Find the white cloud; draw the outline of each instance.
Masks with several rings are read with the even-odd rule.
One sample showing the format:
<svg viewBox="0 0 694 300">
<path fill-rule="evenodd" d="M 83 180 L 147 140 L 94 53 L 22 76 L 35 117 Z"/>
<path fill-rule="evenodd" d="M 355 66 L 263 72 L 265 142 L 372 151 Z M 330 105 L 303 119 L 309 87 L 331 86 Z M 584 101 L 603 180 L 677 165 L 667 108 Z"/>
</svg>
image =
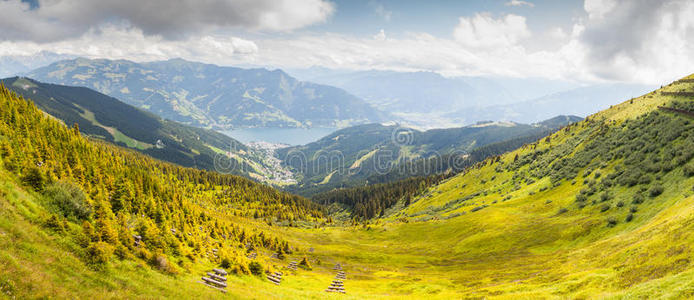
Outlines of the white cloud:
<svg viewBox="0 0 694 300">
<path fill-rule="evenodd" d="M 549 36 L 554 39 L 563 40 L 567 38 L 568 38 L 568 34 L 561 28 L 559 27 L 555 27 L 551 29 L 550 29 L 548 33 Z"/>
<path fill-rule="evenodd" d="M 421 33 L 412 33 L 400 38 L 389 38 L 382 40 L 371 38 L 364 38 L 335 34 L 325 34 L 305 36 L 291 39 L 276 39 L 258 40 L 259 54 L 264 64 L 289 68 L 303 68 L 314 65 L 331 68 L 360 70 L 371 69 L 381 69 L 403 71 L 416 71 L 429 70 L 452 76 L 469 75 L 498 75 L 522 77 L 533 76 L 552 78 L 560 78 L 570 71 L 570 65 L 556 54 L 543 52 L 528 53 L 521 47 L 500 48 L 495 51 L 463 47 L 457 42 L 451 39 L 444 39 Z"/>
<path fill-rule="evenodd" d="M 639 0 L 617 0 L 605 1 L 585 0 L 584 7 L 589 17 L 583 23 L 584 28 L 577 38 L 586 50 L 585 67 L 592 73 L 603 78 L 618 80 L 660 83 L 680 77 L 694 72 L 694 2 L 682 0 L 659 1 Z"/>
<path fill-rule="evenodd" d="M 386 35 L 384 30 L 382 28 L 378 33 L 373 36 L 373 37 L 375 40 L 384 41 L 386 39 Z"/>
<path fill-rule="evenodd" d="M 251 1 L 213 0 L 200 1 L 196 0 L 129 0 L 107 1 L 81 0 L 53 0 L 41 1 L 38 8 L 30 9 L 29 4 L 14 0 L 0 1 L 0 40 L 18 40 L 55 41 L 79 36 L 108 22 L 128 25 L 142 30 L 145 35 L 160 35 L 166 38 L 181 38 L 190 33 L 207 33 L 215 29 L 232 28 L 241 28 L 254 30 L 287 31 L 326 21 L 335 11 L 335 5 L 325 0 L 255 0 Z"/>
<path fill-rule="evenodd" d="M 68 39 L 56 42 L 40 43 L 29 41 L 6 41 L 0 42 L 0 56 L 31 55 L 36 55 L 46 50 L 65 55 L 71 55 L 97 58 L 126 59 L 140 61 L 160 60 L 178 57 L 194 60 L 215 63 L 229 62 L 231 58 L 238 59 L 253 59 L 248 57 L 258 54 L 258 47 L 254 42 L 235 37 L 207 35 L 192 37 L 182 40 L 167 40 L 158 36 L 151 36 L 144 34 L 141 29 L 112 25 L 104 25 L 97 29 L 93 29 L 78 38 Z"/>
<path fill-rule="evenodd" d="M 139 61 L 168 59 L 177 57 L 223 65 L 249 64 L 283 68 L 303 68 L 312 65 L 356 70 L 373 69 L 411 71 L 433 71 L 448 75 L 494 75 L 594 81 L 610 80 L 656 84 L 663 83 L 694 72 L 694 2 L 681 0 L 656 1 L 642 0 L 619 0 L 599 1 L 587 0 L 584 6 L 586 17 L 577 19 L 570 31 L 554 26 L 533 34 L 526 24 L 526 17 L 511 14 L 498 16 L 483 13 L 461 18 L 450 38 L 437 37 L 424 33 L 387 34 L 383 29 L 372 36 L 359 37 L 345 34 L 321 33 L 310 33 L 263 35 L 252 40 L 203 30 L 198 34 L 172 39 L 146 31 L 130 22 L 109 23 L 92 26 L 84 33 L 52 41 L 7 40 L 0 43 L 0 56 L 17 55 L 33 55 L 45 50 L 61 54 L 98 58 L 129 59 Z M 19 20 L 15 23 L 0 19 L 1 36 L 5 37 L 28 30 L 34 36 L 49 35 L 66 30 L 51 31 L 52 19 L 46 18 Z M 238 26 L 278 28 L 285 16 L 275 16 Z M 32 14 L 36 11 L 23 12 L 28 6 L 11 1 L 0 1 L 0 16 L 10 13 L 2 9 L 7 8 L 18 14 Z M 276 11 L 288 10 L 290 15 L 301 15 L 303 11 L 291 12 L 294 8 L 275 7 Z M 46 26 L 48 31 L 37 30 Z M 31 24 L 39 24 L 35 29 Z"/>
<path fill-rule="evenodd" d="M 458 42 L 467 47 L 480 48 L 510 47 L 515 45 L 521 40 L 530 36 L 531 34 L 527 27 L 525 17 L 511 14 L 509 14 L 502 18 L 494 19 L 490 14 L 477 14 L 470 18 L 461 17 L 457 26 L 454 30 L 454 37 Z"/>
<path fill-rule="evenodd" d="M 525 6 L 534 7 L 535 5 L 533 3 L 521 0 L 512 0 L 505 3 L 506 6 Z"/>
</svg>

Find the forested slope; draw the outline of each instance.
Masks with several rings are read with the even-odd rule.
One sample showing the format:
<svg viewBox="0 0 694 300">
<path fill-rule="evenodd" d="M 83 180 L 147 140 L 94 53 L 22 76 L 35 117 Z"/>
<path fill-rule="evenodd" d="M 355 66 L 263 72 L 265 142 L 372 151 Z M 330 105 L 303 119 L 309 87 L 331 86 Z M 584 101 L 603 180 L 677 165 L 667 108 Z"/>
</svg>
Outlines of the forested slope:
<svg viewBox="0 0 694 300">
<path fill-rule="evenodd" d="M 4 87 L 0 87 L 0 154 L 4 187 L 1 196 L 9 198 L 1 204 L 10 206 L 2 211 L 15 211 L 12 215 L 45 229 L 72 255 L 94 270 L 109 269 L 110 261 L 119 260 L 142 262 L 162 272 L 173 274 L 185 274 L 202 262 L 227 265 L 229 269 L 241 274 L 248 272 L 249 261 L 245 258 L 246 249 L 264 249 L 271 252 L 292 251 L 290 245 L 280 237 L 268 231 L 258 230 L 254 225 L 254 218 L 262 218 L 270 222 L 295 222 L 321 220 L 322 208 L 306 199 L 281 192 L 240 177 L 181 167 L 152 159 L 144 155 L 101 142 L 90 141 L 82 136 L 76 127 L 69 128 L 41 112 L 32 102 L 22 99 Z M 23 282 L 14 282 L 16 290 L 29 292 Z M 17 183 L 29 191 L 17 197 Z M 218 256 L 211 256 L 213 247 Z M 134 236 L 140 236 L 138 243 Z"/>
</svg>

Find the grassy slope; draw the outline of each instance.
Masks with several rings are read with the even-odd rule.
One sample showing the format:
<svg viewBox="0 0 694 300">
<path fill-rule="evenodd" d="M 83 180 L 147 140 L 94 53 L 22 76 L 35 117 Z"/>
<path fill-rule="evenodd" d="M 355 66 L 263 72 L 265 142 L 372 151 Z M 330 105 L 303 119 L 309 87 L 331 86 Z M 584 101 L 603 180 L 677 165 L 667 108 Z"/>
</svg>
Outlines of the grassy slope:
<svg viewBox="0 0 694 300">
<path fill-rule="evenodd" d="M 42 205 L 41 197 L 32 192 L 28 192 L 15 184 L 12 175 L 0 170 L 0 299 L 54 298 L 63 299 L 76 298 L 85 299 L 89 298 L 104 299 L 108 298 L 131 299 L 175 298 L 180 299 L 215 299 L 219 298 L 238 299 L 270 299 L 305 298 L 324 299 L 325 295 L 321 293 L 333 275 L 326 266 L 317 268 L 312 272 L 301 270 L 294 272 L 283 270 L 286 274 L 280 288 L 261 278 L 252 276 L 229 276 L 229 294 L 224 294 L 197 283 L 205 272 L 217 266 L 205 261 L 192 265 L 191 272 L 173 276 L 154 271 L 144 262 L 137 260 L 113 260 L 106 271 L 97 271 L 87 266 L 77 254 L 79 246 L 75 244 L 68 238 L 64 238 L 41 226 L 41 216 L 47 214 Z M 286 265 L 287 261 L 269 260 L 273 262 L 276 268 Z"/>
<path fill-rule="evenodd" d="M 621 221 L 614 227 L 605 227 L 605 217 L 595 205 L 558 214 L 560 207 L 572 207 L 575 196 L 583 186 L 582 172 L 573 185 L 568 181 L 543 191 L 539 189 L 550 184 L 547 177 L 510 192 L 507 180 L 513 176 L 511 171 L 497 172 L 494 165 L 488 165 L 455 177 L 430 190 L 427 196 L 417 199 L 407 208 L 369 226 L 312 229 L 268 227 L 265 223 L 256 224 L 261 230 L 275 230 L 301 249 L 292 259 L 305 254 L 314 260 L 314 270 L 289 274 L 279 287 L 254 277 L 230 277 L 230 297 L 299 299 L 332 297 L 341 299 L 388 298 L 430 298 L 493 297 L 514 299 L 557 298 L 694 298 L 694 270 L 691 265 L 694 255 L 691 246 L 694 242 L 694 177 L 686 178 L 679 167 L 663 176 L 666 191 L 654 201 L 647 201 L 639 206 L 639 211 L 631 222 L 622 222 L 630 206 L 611 210 Z M 0 217 L 0 291 L 11 290 L 20 297 L 48 295 L 60 297 L 93 297 L 105 291 L 114 297 L 163 297 L 208 298 L 221 296 L 194 283 L 201 271 L 212 267 L 203 263 L 195 266 L 191 274 L 174 277 L 162 275 L 147 268 L 138 269 L 135 262 L 115 262 L 110 273 L 97 274 L 84 267 L 67 249 L 73 246 L 60 241 L 30 221 L 41 209 L 32 195 L 21 191 L 8 180 L 3 178 Z M 619 122 L 650 111 L 673 99 L 652 93 L 595 115 Z M 334 273 L 329 269 L 339 261 L 347 272 L 346 295 L 330 295 L 323 292 Z M 445 207 L 446 203 L 482 190 L 502 192 L 512 197 L 502 202 L 500 193 L 490 192 L 456 206 Z M 562 144 L 572 134 L 562 131 L 552 136 L 552 141 L 539 143 L 538 148 Z M 503 156 L 502 160 L 509 163 L 515 155 L 534 151 L 529 146 Z M 485 204 L 490 206 L 476 212 L 470 212 L 471 208 Z M 572 133 L 589 126 L 583 121 Z M 604 172 L 614 167 L 614 162 L 603 167 Z M 303 252 L 310 247 L 315 249 L 313 253 Z M 273 261 L 279 267 L 287 262 Z M 627 188 L 622 188 L 623 195 L 631 191 Z M 43 294 L 33 294 L 37 287 Z M 457 212 L 461 215 L 446 219 Z"/>
<path fill-rule="evenodd" d="M 350 281 L 352 294 L 422 297 L 426 295 L 446 298 L 465 296 L 521 298 L 551 297 L 609 297 L 620 298 L 649 297 L 686 298 L 694 296 L 694 270 L 691 265 L 694 255 L 690 246 L 694 240 L 694 198 L 692 190 L 694 179 L 683 176 L 680 167 L 662 176 L 665 193 L 640 205 L 632 222 L 623 222 L 630 205 L 619 208 L 613 207 L 610 213 L 620 221 L 614 228 L 606 226 L 606 214 L 599 213 L 599 206 L 590 206 L 581 210 L 573 209 L 575 195 L 584 187 L 581 172 L 574 185 L 567 181 L 556 187 L 551 187 L 548 177 L 512 192 L 506 181 L 512 177 L 512 172 L 497 173 L 490 164 L 453 178 L 430 190 L 428 194 L 400 212 L 367 229 L 332 228 L 319 233 L 309 230 L 289 232 L 298 241 L 309 241 L 327 259 L 341 258 L 350 269 L 347 273 L 356 273 L 363 281 Z M 592 117 L 605 119 L 619 123 L 650 111 L 671 101 L 674 97 L 651 93 L 615 106 Z M 551 143 L 541 142 L 537 149 L 560 144 L 571 136 L 563 131 L 552 135 Z M 445 203 L 484 190 L 490 191 L 460 205 L 445 207 Z M 501 157 L 509 164 L 515 155 L 534 151 L 529 146 Z M 633 188 L 618 187 L 617 199 L 631 195 Z M 664 87 L 664 91 L 674 91 L 684 87 L 691 88 L 691 83 Z M 603 171 L 610 171 L 618 161 L 607 164 Z M 479 211 L 471 212 L 472 207 L 490 205 Z M 569 212 L 558 214 L 559 208 L 570 207 Z M 439 220 L 456 213 L 462 214 L 447 220 Z M 589 126 L 583 121 L 575 132 Z M 502 194 L 512 195 L 508 201 L 502 201 Z M 398 221 L 404 216 L 411 222 L 405 223 Z"/>
</svg>

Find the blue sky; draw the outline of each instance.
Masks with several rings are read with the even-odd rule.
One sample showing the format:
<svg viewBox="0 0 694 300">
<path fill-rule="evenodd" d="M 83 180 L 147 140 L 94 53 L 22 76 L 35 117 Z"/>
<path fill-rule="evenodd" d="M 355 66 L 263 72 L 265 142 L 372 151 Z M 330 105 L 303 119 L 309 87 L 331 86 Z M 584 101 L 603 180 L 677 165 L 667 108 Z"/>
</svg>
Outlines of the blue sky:
<svg viewBox="0 0 694 300">
<path fill-rule="evenodd" d="M 335 69 L 358 70 L 431 71 L 447 76 L 477 75 L 486 76 L 534 77 L 589 82 L 611 81 L 662 84 L 694 72 L 694 1 L 682 0 L 554 0 L 448 1 L 380 0 L 358 1 L 336 0 L 210 0 L 206 1 L 188 0 L 49 0 L 3 0 L 0 6 L 0 57 L 22 57 L 27 59 L 48 51 L 62 55 L 145 61 L 181 58 L 223 65 L 260 66 L 271 68 L 305 68 L 316 66 Z"/>
<path fill-rule="evenodd" d="M 464 1 L 433 1 L 411 0 L 355 1 L 341 0 L 335 2 L 337 9 L 333 17 L 326 22 L 309 27 L 305 30 L 334 32 L 361 35 L 372 35 L 381 29 L 396 34 L 407 31 L 412 32 L 426 32 L 439 37 L 449 37 L 461 16 L 470 16 L 480 12 L 488 12 L 494 15 L 514 14 L 526 16 L 528 20 L 528 26 L 533 30 L 541 30 L 548 27 L 560 26 L 566 30 L 570 30 L 574 19 L 587 15 L 583 9 L 583 1 L 532 1 L 533 7 L 527 5 L 515 6 L 507 5 L 508 1 L 471 0 Z"/>
</svg>

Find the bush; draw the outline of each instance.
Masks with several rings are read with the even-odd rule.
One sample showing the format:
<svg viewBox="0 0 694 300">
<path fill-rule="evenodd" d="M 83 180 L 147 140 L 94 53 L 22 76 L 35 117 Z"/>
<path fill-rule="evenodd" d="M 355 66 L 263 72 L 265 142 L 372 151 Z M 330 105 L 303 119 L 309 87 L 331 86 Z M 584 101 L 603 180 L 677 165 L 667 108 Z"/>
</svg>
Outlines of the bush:
<svg viewBox="0 0 694 300">
<path fill-rule="evenodd" d="M 624 206 L 624 202 L 623 201 L 619 201 L 616 205 L 618 207 L 623 207 Z"/>
<path fill-rule="evenodd" d="M 585 202 L 587 200 L 587 196 L 586 196 L 583 194 L 577 194 L 576 197 L 576 202 Z"/>
<path fill-rule="evenodd" d="M 562 214 L 568 212 L 568 209 L 566 208 L 560 208 L 557 213 L 558 214 Z"/>
<path fill-rule="evenodd" d="M 86 256 L 88 264 L 89 264 L 96 269 L 106 269 L 109 262 L 113 252 L 112 247 L 108 244 L 104 242 L 96 242 L 94 243 L 90 243 L 86 250 Z"/>
<path fill-rule="evenodd" d="M 303 257 L 303 258 L 299 264 L 299 265 L 308 270 L 311 270 L 312 268 L 307 258 L 305 257 Z"/>
<path fill-rule="evenodd" d="M 130 253 L 129 253 L 127 248 L 121 244 L 118 244 L 115 249 L 114 251 L 114 255 L 120 259 L 123 260 L 131 257 Z"/>
<path fill-rule="evenodd" d="M 56 208 L 64 217 L 74 220 L 84 220 L 90 218 L 92 214 L 92 206 L 86 201 L 86 196 L 79 186 L 69 182 L 60 181 L 46 187 L 44 195 L 50 202 L 52 206 Z"/>
<path fill-rule="evenodd" d="M 602 206 L 600 210 L 600 212 L 604 212 L 610 209 L 610 205 L 608 204 L 606 204 Z"/>
<path fill-rule="evenodd" d="M 603 192 L 600 196 L 601 201 L 604 202 L 610 199 L 611 197 L 607 191 Z"/>
<path fill-rule="evenodd" d="M 225 257 L 221 260 L 220 267 L 226 269 L 230 269 L 232 265 L 232 261 L 227 257 Z"/>
<path fill-rule="evenodd" d="M 149 263 L 158 270 L 164 272 L 174 274 L 177 272 L 174 268 L 169 262 L 167 258 L 163 253 L 159 252 L 151 257 Z"/>
<path fill-rule="evenodd" d="M 45 226 L 50 229 L 58 233 L 64 233 L 65 229 L 63 222 L 60 221 L 55 215 L 51 215 L 45 222 Z"/>
<path fill-rule="evenodd" d="M 631 213 L 629 214 L 628 214 L 625 220 L 627 222 L 628 222 L 632 221 L 633 217 L 633 214 Z"/>
<path fill-rule="evenodd" d="M 663 193 L 664 189 L 661 184 L 656 184 L 650 188 L 649 191 L 649 195 L 652 197 L 656 197 Z"/>
<path fill-rule="evenodd" d="M 642 194 L 635 194 L 633 198 L 632 204 L 640 204 L 644 202 L 644 198 Z"/>
<path fill-rule="evenodd" d="M 263 267 L 259 262 L 255 261 L 252 262 L 248 264 L 248 268 L 252 275 L 261 276 L 263 273 Z"/>
<path fill-rule="evenodd" d="M 607 225 L 608 227 L 612 227 L 616 226 L 617 222 L 616 218 L 612 217 L 608 217 L 607 220 Z"/>
<path fill-rule="evenodd" d="M 689 177 L 694 176 L 694 163 L 692 163 L 685 165 L 683 168 L 683 172 L 685 176 Z"/>
<path fill-rule="evenodd" d="M 29 167 L 25 172 L 21 179 L 23 183 L 31 187 L 36 191 L 42 191 L 46 180 L 44 175 L 38 167 Z"/>
</svg>

